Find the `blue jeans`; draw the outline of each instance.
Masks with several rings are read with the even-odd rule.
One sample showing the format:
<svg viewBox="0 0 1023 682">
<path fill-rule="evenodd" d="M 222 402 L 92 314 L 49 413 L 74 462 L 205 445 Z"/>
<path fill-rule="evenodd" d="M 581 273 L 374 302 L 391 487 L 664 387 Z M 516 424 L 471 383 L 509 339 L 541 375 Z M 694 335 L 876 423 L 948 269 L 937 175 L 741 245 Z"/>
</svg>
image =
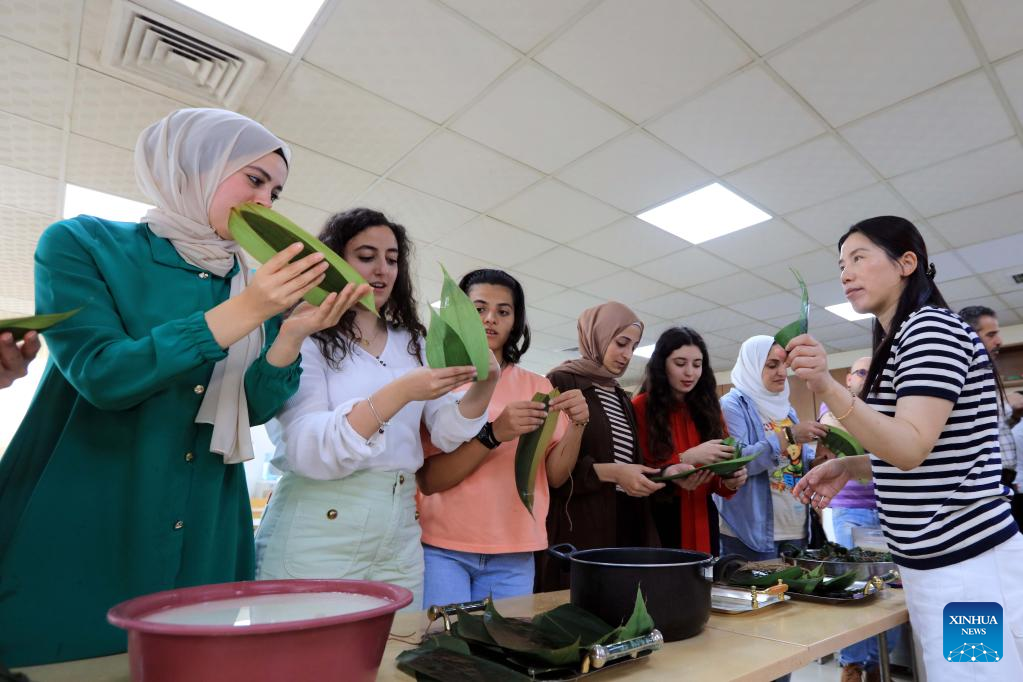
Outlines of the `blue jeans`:
<svg viewBox="0 0 1023 682">
<path fill-rule="evenodd" d="M 481 600 L 488 596 L 497 599 L 532 594 L 535 570 L 533 552 L 482 554 L 446 549 L 424 544 L 425 575 L 424 580 L 424 607 Z"/>
<path fill-rule="evenodd" d="M 844 547 L 853 548 L 852 531 L 854 527 L 880 528 L 877 509 L 832 507 L 832 518 L 836 542 Z M 873 668 L 879 665 L 879 653 L 877 639 L 872 637 L 840 650 L 838 658 L 840 665 L 857 664 L 865 668 Z M 900 628 L 894 628 L 886 632 L 886 636 L 889 652 L 893 651 L 898 641 Z"/>
</svg>

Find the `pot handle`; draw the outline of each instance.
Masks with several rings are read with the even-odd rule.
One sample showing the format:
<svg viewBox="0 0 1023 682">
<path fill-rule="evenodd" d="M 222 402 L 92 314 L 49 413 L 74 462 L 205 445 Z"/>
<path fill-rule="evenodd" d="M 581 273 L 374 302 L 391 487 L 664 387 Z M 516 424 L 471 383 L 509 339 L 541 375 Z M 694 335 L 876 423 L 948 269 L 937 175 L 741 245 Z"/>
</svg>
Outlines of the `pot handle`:
<svg viewBox="0 0 1023 682">
<path fill-rule="evenodd" d="M 559 543 L 548 548 L 548 553 L 566 562 L 570 561 L 573 555 L 578 551 L 575 546 L 570 543 Z"/>
</svg>

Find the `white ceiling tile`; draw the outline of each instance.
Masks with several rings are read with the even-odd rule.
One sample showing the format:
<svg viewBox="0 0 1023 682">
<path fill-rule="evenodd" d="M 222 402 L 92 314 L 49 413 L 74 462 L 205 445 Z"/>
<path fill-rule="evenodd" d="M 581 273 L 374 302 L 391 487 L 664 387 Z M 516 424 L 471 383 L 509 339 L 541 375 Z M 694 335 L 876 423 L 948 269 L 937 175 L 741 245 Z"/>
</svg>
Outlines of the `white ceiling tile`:
<svg viewBox="0 0 1023 682">
<path fill-rule="evenodd" d="M 895 106 L 846 126 L 839 132 L 886 178 L 932 164 L 1009 137 L 1015 132 L 986 75 L 979 72 L 914 97 Z"/>
<path fill-rule="evenodd" d="M 130 150 L 134 149 L 138 136 L 142 130 L 171 112 L 186 105 L 181 102 L 84 68 L 79 68 L 76 75 L 74 104 L 71 115 L 71 130 L 76 133 Z M 62 103 L 64 95 L 61 90 L 60 98 Z"/>
<path fill-rule="evenodd" d="M 1001 294 L 1000 297 L 1006 304 L 1018 310 L 1023 310 L 1023 291 L 1018 291 L 1014 292 L 1009 292 Z"/>
<path fill-rule="evenodd" d="M 69 74 L 68 61 L 4 38 L 0 38 L 0 109 L 21 116 L 55 127 L 63 127 L 66 93 Z"/>
<path fill-rule="evenodd" d="M 622 270 L 613 274 L 582 285 L 578 287 L 583 292 L 610 300 L 617 300 L 629 305 L 672 291 L 671 287 L 665 284 L 637 274 L 629 270 Z"/>
<path fill-rule="evenodd" d="M 826 326 L 818 326 L 811 324 L 809 332 L 816 340 L 830 344 L 834 342 L 855 343 L 854 347 L 865 347 L 871 344 L 871 333 L 854 324 L 847 322 Z M 835 319 L 839 319 L 836 315 Z"/>
<path fill-rule="evenodd" d="M 1020 29 L 1023 24 L 1023 4 L 1016 0 L 961 0 L 981 40 L 990 61 L 995 61 L 1012 53 L 1023 49 L 1023 33 Z"/>
<path fill-rule="evenodd" d="M 393 221 L 403 224 L 416 239 L 425 243 L 433 242 L 457 227 L 473 219 L 478 213 L 436 197 L 388 180 L 383 180 L 375 185 L 357 200 L 358 204 L 382 211 Z"/>
<path fill-rule="evenodd" d="M 958 255 L 977 273 L 989 272 L 1020 265 L 1023 261 L 1023 231 L 1014 235 L 969 246 L 963 247 L 957 250 Z M 938 265 L 939 276 L 942 271 Z"/>
<path fill-rule="evenodd" d="M 1023 216 L 1023 192 L 930 218 L 928 222 L 954 247 L 962 246 L 1014 234 L 1021 231 L 1020 217 Z"/>
<path fill-rule="evenodd" d="M 846 302 L 843 285 L 836 272 L 836 276 L 828 280 L 814 284 L 808 285 L 809 300 L 814 304 L 823 308 L 832 305 L 840 304 Z"/>
<path fill-rule="evenodd" d="M 687 288 L 687 292 L 722 305 L 728 305 L 748 300 L 751 296 L 757 296 L 776 292 L 779 288 L 745 271 L 737 273 L 695 286 Z"/>
<path fill-rule="evenodd" d="M 711 280 L 728 276 L 738 271 L 737 267 L 698 248 L 691 248 L 633 267 L 636 271 L 658 280 L 679 288 L 683 288 Z"/>
<path fill-rule="evenodd" d="M 1006 61 L 996 66 L 996 73 L 1006 92 L 1014 109 L 1017 118 L 1023 121 L 1023 55 Z"/>
<path fill-rule="evenodd" d="M 56 220 L 52 214 L 37 213 L 9 207 L 3 207 L 3 232 L 5 239 L 0 240 L 0 244 L 9 239 L 29 244 L 33 251 L 36 243 L 45 228 Z M 32 250 L 28 254 L 27 262 L 21 263 L 30 273 L 33 265 L 32 258 Z M 14 264 L 18 261 L 14 259 L 8 260 L 0 259 L 5 267 Z M 1 284 L 4 278 L 0 278 Z"/>
<path fill-rule="evenodd" d="M 646 0 L 640 12 L 630 0 L 610 0 L 599 5 L 538 54 L 537 60 L 637 122 L 664 110 L 674 102 L 703 88 L 748 62 L 750 57 L 723 29 L 693 4 L 674 0 Z"/>
<path fill-rule="evenodd" d="M 557 175 L 560 179 L 629 213 L 638 212 L 688 192 L 710 181 L 710 176 L 671 148 L 641 131 L 634 131 L 607 144 L 582 158 Z"/>
<path fill-rule="evenodd" d="M 579 252 L 565 246 L 561 246 L 518 265 L 515 270 L 561 285 L 572 287 L 601 277 L 605 277 L 620 269 L 616 265 Z"/>
<path fill-rule="evenodd" d="M 717 304 L 681 291 L 676 291 L 635 303 L 635 309 L 644 313 L 655 315 L 671 320 L 680 319 L 692 314 L 715 308 Z"/>
<path fill-rule="evenodd" d="M 818 249 L 812 252 L 794 256 L 772 264 L 752 269 L 754 274 L 778 286 L 788 289 L 792 288 L 795 284 L 791 269 L 797 270 L 808 284 L 832 280 L 836 280 L 839 276 L 837 249 Z"/>
<path fill-rule="evenodd" d="M 599 298 L 573 289 L 569 289 L 557 294 L 537 300 L 530 306 L 551 312 L 557 313 L 570 318 L 570 322 L 554 325 L 544 331 L 565 336 L 573 336 L 576 332 L 572 331 L 580 314 L 588 308 L 605 303 L 606 299 Z"/>
<path fill-rule="evenodd" d="M 897 2 L 868 2 L 855 11 L 791 46 L 769 60 L 770 64 L 834 125 L 839 125 L 923 91 L 979 66 L 978 60 L 949 4 L 930 0 L 901 0 Z M 869 49 L 864 41 L 869 36 Z"/>
<path fill-rule="evenodd" d="M 818 0 L 808 3 L 803 0 L 772 0 L 768 3 L 761 0 L 705 0 L 712 10 L 735 30 L 754 50 L 763 55 L 818 26 L 843 11 L 856 4 L 860 0 Z"/>
<path fill-rule="evenodd" d="M 916 218 L 916 214 L 896 196 L 887 185 L 878 183 L 815 206 L 785 215 L 786 220 L 814 238 L 837 254 L 837 244 L 840 237 L 854 224 L 862 220 L 879 215 L 895 215 L 904 216 L 912 220 Z"/>
<path fill-rule="evenodd" d="M 340 211 L 349 208 L 356 197 L 361 194 L 376 180 L 377 176 L 350 165 L 300 146 L 294 145 L 292 149 L 292 161 L 284 191 L 284 195 L 293 200 L 330 211 Z"/>
<path fill-rule="evenodd" d="M 270 130 L 287 140 L 378 174 L 383 173 L 431 132 L 436 127 L 425 119 L 306 64 L 301 64 L 287 80 L 278 94 L 273 97 L 263 121 Z M 296 106 L 302 102 L 310 106 Z"/>
<path fill-rule="evenodd" d="M 481 216 L 453 230 L 436 242 L 438 246 L 471 256 L 490 261 L 505 268 L 530 259 L 555 247 L 555 243 L 496 220 L 485 216 Z"/>
<path fill-rule="evenodd" d="M 818 243 L 780 220 L 771 220 L 701 243 L 701 248 L 741 267 L 749 269 L 778 261 L 787 260 L 794 256 L 819 249 Z"/>
<path fill-rule="evenodd" d="M 752 336 L 770 333 L 772 330 L 761 321 L 755 321 L 735 326 L 716 330 L 713 335 L 708 334 L 703 336 L 710 349 L 711 342 L 707 337 L 720 337 L 720 342 L 714 344 L 714 348 L 720 348 L 733 343 L 741 343 Z"/>
<path fill-rule="evenodd" d="M 532 64 L 527 64 L 507 76 L 455 120 L 452 129 L 544 172 L 553 172 L 630 127 L 625 120 L 571 88 L 548 72 Z"/>
<path fill-rule="evenodd" d="M 728 328 L 755 323 L 753 319 L 728 308 L 720 307 L 686 316 L 681 322 L 685 325 L 692 328 L 702 334 Z"/>
<path fill-rule="evenodd" d="M 545 301 L 544 304 L 553 307 L 557 307 L 564 310 L 566 315 L 572 311 L 574 316 L 580 315 L 582 311 L 590 307 L 604 303 L 604 301 L 573 290 L 566 290 L 562 296 L 552 297 L 552 301 Z M 551 326 L 544 331 L 565 338 L 573 338 L 572 343 L 566 344 L 565 349 L 578 345 L 578 320 L 570 320 L 570 321 Z"/>
<path fill-rule="evenodd" d="M 969 205 L 976 204 L 1023 190 L 1023 148 L 1016 137 L 1003 142 L 957 157 L 933 166 L 893 178 L 891 182 L 897 191 L 925 216 L 932 216 Z"/>
<path fill-rule="evenodd" d="M 489 212 L 492 216 L 562 243 L 566 243 L 591 232 L 623 216 L 620 211 L 552 178 L 547 179 L 531 186 L 505 203 Z"/>
<path fill-rule="evenodd" d="M 843 352 L 863 349 L 867 352 L 871 348 L 871 339 L 869 335 L 863 336 L 855 336 L 829 341 L 828 345 L 839 351 Z M 868 352 L 864 354 L 868 355 L 871 353 Z"/>
<path fill-rule="evenodd" d="M 432 245 L 420 246 L 417 250 L 417 264 L 415 268 L 415 273 L 418 277 L 439 281 L 443 278 L 441 267 L 443 265 L 451 276 L 457 281 L 465 274 L 476 269 L 498 267 L 491 261 L 466 255 Z M 440 293 L 439 289 L 427 292 L 432 296 L 431 300 L 437 300 Z"/>
<path fill-rule="evenodd" d="M 1021 263 L 1002 270 L 986 273 L 981 276 L 982 279 L 992 292 L 996 294 L 1008 293 L 1016 291 L 1023 291 L 1023 283 L 1015 283 L 1013 276 L 1023 273 L 1023 261 Z"/>
<path fill-rule="evenodd" d="M 531 329 L 538 330 L 543 330 L 557 325 L 561 325 L 573 322 L 573 320 L 567 316 L 531 307 L 533 297 L 527 290 L 527 321 Z"/>
<path fill-rule="evenodd" d="M 940 289 L 943 296 L 948 300 L 958 300 L 970 298 L 976 298 L 994 295 L 984 282 L 978 276 L 973 276 L 954 280 L 941 282 Z"/>
<path fill-rule="evenodd" d="M 72 134 L 69 139 L 67 152 L 66 181 L 70 183 L 109 193 L 148 204 L 153 204 L 153 200 L 146 196 L 138 186 L 134 170 L 134 157 L 133 152 L 118 146 Z"/>
<path fill-rule="evenodd" d="M 690 243 L 642 220 L 629 216 L 576 240 L 570 244 L 575 249 L 617 264 L 624 267 L 629 267 L 687 248 Z"/>
<path fill-rule="evenodd" d="M 526 297 L 527 303 L 527 307 L 532 300 L 547 297 L 565 290 L 564 286 L 539 278 L 508 269 L 509 274 L 518 280 L 523 287 Z"/>
<path fill-rule="evenodd" d="M 34 173 L 55 177 L 59 174 L 62 152 L 63 134 L 60 129 L 6 113 L 0 112 L 0 164 L 11 166 Z"/>
<path fill-rule="evenodd" d="M 714 173 L 724 174 L 775 154 L 824 132 L 825 128 L 811 113 L 759 66 L 742 72 L 644 127 Z"/>
<path fill-rule="evenodd" d="M 64 59 L 68 59 L 75 12 L 69 9 L 66 0 L 6 0 L 0 4 L 0 34 L 9 38 Z"/>
<path fill-rule="evenodd" d="M 56 179 L 27 172 L 7 166 L 0 166 L 0 204 L 43 215 L 53 215 L 57 212 L 59 183 Z"/>
<path fill-rule="evenodd" d="M 392 179 L 478 211 L 484 211 L 516 194 L 542 177 L 539 173 L 488 148 L 461 136 L 447 131 L 441 131 L 419 147 L 402 162 L 391 174 Z"/>
<path fill-rule="evenodd" d="M 523 52 L 528 52 L 555 29 L 563 24 L 581 9 L 590 0 L 560 0 L 553 2 L 546 0 L 517 0 L 511 3 L 504 0 L 441 0 L 446 4 Z"/>
<path fill-rule="evenodd" d="M 318 235 L 322 230 L 332 213 L 321 209 L 290 200 L 283 196 L 274 204 L 274 209 L 284 215 L 311 234 Z"/>
<path fill-rule="evenodd" d="M 561 351 L 562 349 L 576 345 L 577 341 L 573 339 L 551 334 L 546 332 L 531 332 L 531 338 L 530 349 L 534 348 L 551 351 Z"/>
<path fill-rule="evenodd" d="M 472 99 L 518 58 L 515 52 L 449 10 L 429 0 L 346 0 L 337 4 L 334 12 L 320 29 L 305 57 L 306 61 L 344 78 L 437 122 L 443 122 Z"/>
<path fill-rule="evenodd" d="M 756 319 L 761 320 L 783 315 L 787 313 L 794 319 L 798 317 L 801 303 L 799 297 L 786 291 L 748 300 L 744 299 L 731 303 L 730 307 L 739 312 Z M 751 293 L 755 295 L 759 293 L 756 289 L 747 292 L 747 296 Z"/>
<path fill-rule="evenodd" d="M 960 279 L 971 275 L 975 272 L 985 272 L 977 263 L 972 263 L 966 259 L 961 251 L 949 251 L 930 256 L 930 260 L 936 267 L 935 281 L 940 284 L 945 281 Z"/>
<path fill-rule="evenodd" d="M 1018 311 L 1008 307 L 996 310 L 996 315 L 998 318 L 1001 326 L 1020 324 L 1023 319 Z M 1021 300 L 1021 304 L 1017 306 L 1019 309 L 1023 309 L 1023 299 L 1016 299 Z M 1023 294 L 1023 292 L 1018 293 Z"/>
<path fill-rule="evenodd" d="M 737 172 L 726 178 L 731 184 L 755 202 L 778 214 L 782 214 L 820 203 L 875 182 L 875 177 L 866 167 L 831 135 L 826 135 Z"/>
</svg>

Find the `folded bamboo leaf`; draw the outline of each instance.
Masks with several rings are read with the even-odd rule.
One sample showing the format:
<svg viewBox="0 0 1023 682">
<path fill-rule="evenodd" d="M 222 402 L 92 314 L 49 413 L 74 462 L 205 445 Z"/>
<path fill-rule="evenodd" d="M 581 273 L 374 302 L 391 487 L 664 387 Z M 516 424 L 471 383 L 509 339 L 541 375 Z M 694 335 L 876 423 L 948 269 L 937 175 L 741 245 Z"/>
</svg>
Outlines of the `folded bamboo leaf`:
<svg viewBox="0 0 1023 682">
<path fill-rule="evenodd" d="M 547 639 L 540 630 L 536 629 L 531 622 L 507 619 L 500 615 L 490 601 L 483 615 L 483 621 L 489 636 L 503 649 L 516 652 L 530 659 L 557 666 L 578 663 L 583 656 L 579 637 L 567 645 L 561 646 Z"/>
<path fill-rule="evenodd" d="M 777 344 L 785 348 L 792 339 L 808 331 L 809 300 L 807 287 L 804 280 L 798 271 L 790 268 L 800 287 L 801 291 L 801 306 L 799 319 L 787 325 L 777 332 L 774 339 Z"/>
<path fill-rule="evenodd" d="M 722 444 L 733 447 L 734 451 L 732 459 L 742 458 L 743 444 L 734 437 L 729 436 L 722 440 Z"/>
<path fill-rule="evenodd" d="M 427 360 L 430 367 L 437 368 L 473 365 L 477 371 L 477 380 L 486 380 L 489 374 L 490 354 L 483 324 L 475 305 L 453 280 L 442 264 L 443 282 L 440 303 L 440 313 L 435 313 L 431 308 L 431 323 L 427 339 Z"/>
<path fill-rule="evenodd" d="M 340 292 L 348 283 L 365 284 L 366 280 L 345 260 L 321 241 L 279 213 L 255 203 L 247 203 L 232 209 L 228 226 L 232 236 L 241 247 L 260 263 L 265 263 L 280 251 L 297 242 L 303 243 L 303 251 L 291 260 L 296 261 L 315 252 L 323 254 L 329 266 L 321 283 L 304 296 L 305 300 L 314 305 L 319 305 L 330 292 Z M 372 291 L 358 301 L 365 307 L 376 314 L 374 297 Z"/>
<path fill-rule="evenodd" d="M 861 444 L 848 432 L 840 428 L 828 426 L 828 433 L 822 442 L 826 447 L 840 457 L 849 456 L 857 456 L 864 455 L 865 451 Z"/>
<path fill-rule="evenodd" d="M 706 470 L 721 476 L 726 476 L 738 470 L 754 459 L 757 455 L 749 455 L 698 466 L 694 469 L 687 470 L 666 476 L 651 476 L 649 479 L 655 482 L 664 482 L 686 477 L 697 472 Z"/>
<path fill-rule="evenodd" d="M 440 634 L 432 637 L 418 647 L 400 653 L 397 658 L 397 666 L 403 672 L 414 677 L 418 680 L 444 681 L 449 680 L 464 680 L 470 682 L 524 682 L 532 679 L 498 663 L 474 654 L 465 642 L 449 635 Z"/>
<path fill-rule="evenodd" d="M 547 639 L 561 647 L 579 640 L 581 647 L 588 647 L 594 644 L 603 643 L 608 639 L 615 629 L 595 615 L 569 602 L 534 617 L 532 623 Z"/>
<path fill-rule="evenodd" d="M 560 395 L 560 390 L 554 389 L 548 394 L 538 393 L 533 396 L 533 402 L 543 402 L 548 412 L 543 424 L 535 430 L 519 436 L 515 459 L 515 471 L 516 485 L 519 497 L 531 515 L 533 514 L 534 494 L 537 474 L 555 430 L 559 414 L 549 410 L 550 402 Z"/>
<path fill-rule="evenodd" d="M 817 587 L 818 592 L 833 592 L 845 590 L 857 580 L 857 570 L 852 570 L 837 576 L 830 578 L 824 579 L 822 583 Z"/>
<path fill-rule="evenodd" d="M 460 610 L 458 613 L 458 618 L 453 627 L 453 633 L 462 638 L 488 646 L 496 646 L 497 644 L 489 634 L 484 624 L 482 616 L 473 614 Z"/>
<path fill-rule="evenodd" d="M 20 341 L 29 331 L 43 331 L 77 314 L 83 308 L 79 307 L 71 311 L 0 320 L 0 333 L 11 332 L 15 341 Z"/>
<path fill-rule="evenodd" d="M 654 628 L 654 623 L 647 610 L 641 589 L 638 585 L 637 590 L 636 601 L 633 612 L 627 622 L 620 628 L 616 632 L 611 641 L 616 642 L 631 639 L 649 634 Z"/>
</svg>

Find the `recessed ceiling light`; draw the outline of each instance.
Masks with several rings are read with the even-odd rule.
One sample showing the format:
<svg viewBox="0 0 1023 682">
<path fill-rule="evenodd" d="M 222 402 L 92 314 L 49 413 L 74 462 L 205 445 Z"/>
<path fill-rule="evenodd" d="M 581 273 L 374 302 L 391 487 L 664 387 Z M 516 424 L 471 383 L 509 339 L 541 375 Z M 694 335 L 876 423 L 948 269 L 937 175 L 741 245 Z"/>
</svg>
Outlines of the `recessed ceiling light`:
<svg viewBox="0 0 1023 682">
<path fill-rule="evenodd" d="M 853 308 L 851 303 L 847 302 L 828 306 L 825 309 L 834 314 L 847 320 L 852 321 L 871 319 L 875 315 L 868 313 L 862 314 L 856 312 Z"/>
<path fill-rule="evenodd" d="M 650 345 L 640 346 L 634 351 L 633 355 L 645 358 L 651 358 L 656 344 L 648 344 Z"/>
<path fill-rule="evenodd" d="M 663 230 L 696 244 L 769 220 L 771 216 L 718 183 L 714 183 L 637 215 L 637 217 Z"/>
<path fill-rule="evenodd" d="M 108 220 L 130 222 L 140 222 L 148 210 L 153 206 L 115 195 L 71 184 L 66 184 L 62 218 L 71 218 L 82 214 L 95 216 Z"/>
<path fill-rule="evenodd" d="M 181 4 L 191 8 L 227 25 L 290 53 L 295 48 L 323 4 L 323 0 L 290 0 L 283 2 L 272 0 L 252 0 L 248 2 L 239 2 L 239 0 L 176 0 Z"/>
</svg>

